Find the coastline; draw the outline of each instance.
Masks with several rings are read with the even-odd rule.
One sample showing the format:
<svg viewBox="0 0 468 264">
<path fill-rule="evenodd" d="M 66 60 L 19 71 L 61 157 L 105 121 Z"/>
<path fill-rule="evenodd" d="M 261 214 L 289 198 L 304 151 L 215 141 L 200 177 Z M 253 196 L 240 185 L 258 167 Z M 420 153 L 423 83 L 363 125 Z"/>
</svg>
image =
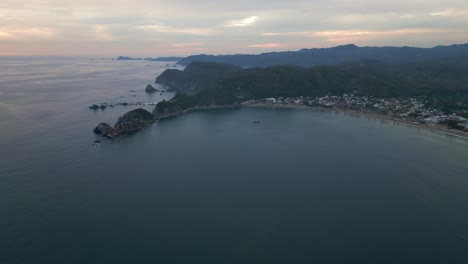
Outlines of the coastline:
<svg viewBox="0 0 468 264">
<path fill-rule="evenodd" d="M 279 104 L 257 103 L 251 104 L 244 104 L 239 106 L 243 107 L 274 108 L 292 109 L 296 109 L 314 111 L 321 111 L 334 112 L 347 113 L 352 115 L 375 118 L 383 120 L 396 122 L 414 127 L 425 129 L 435 132 L 463 139 L 468 141 L 468 133 L 466 132 L 449 129 L 443 126 L 437 125 L 430 125 L 426 124 L 416 123 L 410 120 L 399 119 L 386 115 L 375 113 L 352 110 L 335 108 L 329 108 L 313 106 L 312 107 L 303 105 L 287 104 Z"/>
<path fill-rule="evenodd" d="M 280 104 L 258 103 L 252 103 L 248 104 L 222 105 L 214 105 L 190 108 L 180 111 L 165 115 L 155 116 L 155 121 L 176 117 L 182 114 L 200 110 L 204 110 L 241 107 L 262 108 L 271 108 L 294 109 L 310 111 L 333 112 L 345 113 L 361 117 L 368 117 L 382 120 L 395 122 L 406 125 L 431 131 L 466 140 L 468 140 L 468 133 L 466 132 L 453 130 L 439 125 L 432 125 L 417 123 L 410 120 L 399 119 L 387 115 L 369 112 L 358 111 L 354 110 L 334 108 L 328 108 L 317 106 L 310 106 L 291 104 Z"/>
<path fill-rule="evenodd" d="M 237 104 L 235 105 L 213 105 L 209 106 L 197 107 L 190 108 L 180 111 L 179 111 L 164 115 L 155 115 L 155 121 L 163 120 L 164 119 L 173 118 L 186 113 L 201 110 L 219 109 L 226 108 L 230 108 L 241 107 L 242 105 Z"/>
<path fill-rule="evenodd" d="M 468 133 L 466 132 L 449 129 L 444 126 L 418 123 L 408 120 L 395 118 L 387 115 L 370 112 L 359 111 L 346 109 L 334 108 L 329 108 L 317 106 L 308 106 L 297 104 L 282 104 L 260 103 L 245 103 L 229 105 L 213 105 L 198 107 L 194 107 L 166 114 L 152 114 L 153 118 L 151 122 L 144 124 L 140 129 L 152 123 L 162 120 L 176 117 L 183 114 L 201 110 L 201 111 L 205 110 L 229 108 L 240 108 L 244 107 L 257 108 L 270 108 L 293 109 L 311 111 L 343 113 L 359 117 L 366 117 L 395 122 L 417 128 L 419 128 L 465 140 L 468 140 Z"/>
</svg>

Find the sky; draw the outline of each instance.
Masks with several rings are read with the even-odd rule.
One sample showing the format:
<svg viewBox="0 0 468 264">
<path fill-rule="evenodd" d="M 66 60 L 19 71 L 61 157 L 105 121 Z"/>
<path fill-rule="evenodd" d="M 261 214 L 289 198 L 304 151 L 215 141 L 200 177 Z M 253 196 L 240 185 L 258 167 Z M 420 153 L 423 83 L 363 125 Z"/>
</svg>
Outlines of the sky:
<svg viewBox="0 0 468 264">
<path fill-rule="evenodd" d="M 213 1 L 199 0 L 0 0 L 0 56 L 38 55 L 115 57 L 121 55 L 137 57 L 184 56 L 195 54 L 227 54 L 242 53 L 255 54 L 265 52 L 327 47 L 353 43 L 359 46 L 406 46 L 429 47 L 440 45 L 468 43 L 468 0 L 394 0 L 390 1 L 370 0 L 221 0 Z"/>
</svg>

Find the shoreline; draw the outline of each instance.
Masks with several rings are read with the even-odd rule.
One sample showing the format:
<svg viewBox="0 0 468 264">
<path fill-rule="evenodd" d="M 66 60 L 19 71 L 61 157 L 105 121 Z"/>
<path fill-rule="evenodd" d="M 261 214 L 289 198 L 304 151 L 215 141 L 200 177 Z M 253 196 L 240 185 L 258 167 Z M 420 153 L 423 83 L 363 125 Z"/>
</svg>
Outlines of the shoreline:
<svg viewBox="0 0 468 264">
<path fill-rule="evenodd" d="M 398 119 L 387 115 L 375 113 L 344 109 L 334 108 L 328 108 L 316 106 L 310 106 L 290 104 L 280 105 L 276 104 L 258 103 L 248 104 L 240 105 L 241 107 L 274 108 L 293 109 L 315 111 L 334 112 L 347 113 L 353 115 L 365 117 L 369 117 L 383 120 L 396 122 L 402 124 L 408 125 L 413 127 L 420 128 L 447 135 L 463 139 L 468 141 L 468 133 L 466 132 L 449 129 L 445 127 L 438 125 L 430 125 L 426 124 L 416 123 L 410 120 Z"/>
<path fill-rule="evenodd" d="M 217 105 L 198 107 L 190 108 L 180 111 L 175 112 L 170 114 L 164 115 L 155 115 L 155 121 L 163 120 L 164 119 L 173 118 L 183 114 L 188 113 L 193 111 L 202 110 L 218 109 L 225 108 L 229 108 L 242 107 L 242 105 L 236 105 L 238 104 L 234 105 Z"/>
<path fill-rule="evenodd" d="M 361 117 L 368 117 L 382 120 L 395 122 L 417 128 L 425 129 L 434 132 L 466 140 L 468 140 L 468 133 L 466 132 L 453 130 L 439 125 L 431 125 L 418 123 L 408 120 L 398 119 L 387 115 L 369 112 L 358 111 L 354 110 L 334 108 L 328 108 L 317 106 L 310 106 L 291 104 L 279 104 L 257 103 L 252 103 L 250 104 L 220 105 L 215 105 L 191 108 L 166 115 L 155 116 L 155 121 L 176 117 L 182 114 L 200 110 L 206 110 L 228 108 L 240 108 L 244 107 L 257 108 L 272 108 L 293 109 L 310 111 L 329 112 L 334 112 L 345 113 Z"/>
</svg>

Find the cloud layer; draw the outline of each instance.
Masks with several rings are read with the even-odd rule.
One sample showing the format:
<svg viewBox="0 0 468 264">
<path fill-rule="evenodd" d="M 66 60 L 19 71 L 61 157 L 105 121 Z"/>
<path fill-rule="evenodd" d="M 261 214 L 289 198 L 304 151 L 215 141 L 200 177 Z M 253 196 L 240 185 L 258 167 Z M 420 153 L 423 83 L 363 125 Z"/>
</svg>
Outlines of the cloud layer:
<svg viewBox="0 0 468 264">
<path fill-rule="evenodd" d="M 437 1 L 433 0 L 396 0 L 388 2 L 365 0 L 299 0 L 293 1 L 267 0 L 207 1 L 178 0 L 170 1 L 140 0 L 83 0 L 79 1 L 63 0 L 1 0 L 0 5 L 0 55 L 50 55 L 115 56 L 119 55 L 145 56 L 187 55 L 195 53 L 223 54 L 230 53 L 256 53 L 275 50 L 292 50 L 315 47 L 326 47 L 350 43 L 361 45 L 402 45 L 428 47 L 441 44 L 468 43 L 468 2 L 456 0 Z"/>
</svg>

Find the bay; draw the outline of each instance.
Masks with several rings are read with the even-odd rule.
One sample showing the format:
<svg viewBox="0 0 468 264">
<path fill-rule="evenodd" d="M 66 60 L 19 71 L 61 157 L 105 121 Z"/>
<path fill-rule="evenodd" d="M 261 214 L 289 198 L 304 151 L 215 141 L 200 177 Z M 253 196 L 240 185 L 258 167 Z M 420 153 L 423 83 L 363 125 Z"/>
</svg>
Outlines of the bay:
<svg viewBox="0 0 468 264">
<path fill-rule="evenodd" d="M 194 112 L 158 122 L 135 135 L 93 146 L 92 128 L 102 121 L 112 123 L 124 113 L 137 107 L 117 107 L 95 112 L 87 108 L 93 103 L 112 102 L 156 102 L 171 98 L 171 94 L 146 95 L 143 88 L 167 67 L 167 64 L 119 60 L 55 59 L 1 60 L 0 71 L 0 263 L 378 263 L 465 263 L 468 257 L 468 142 L 462 139 L 402 124 L 372 118 L 352 116 L 345 113 L 263 108 L 220 109 Z"/>
</svg>

